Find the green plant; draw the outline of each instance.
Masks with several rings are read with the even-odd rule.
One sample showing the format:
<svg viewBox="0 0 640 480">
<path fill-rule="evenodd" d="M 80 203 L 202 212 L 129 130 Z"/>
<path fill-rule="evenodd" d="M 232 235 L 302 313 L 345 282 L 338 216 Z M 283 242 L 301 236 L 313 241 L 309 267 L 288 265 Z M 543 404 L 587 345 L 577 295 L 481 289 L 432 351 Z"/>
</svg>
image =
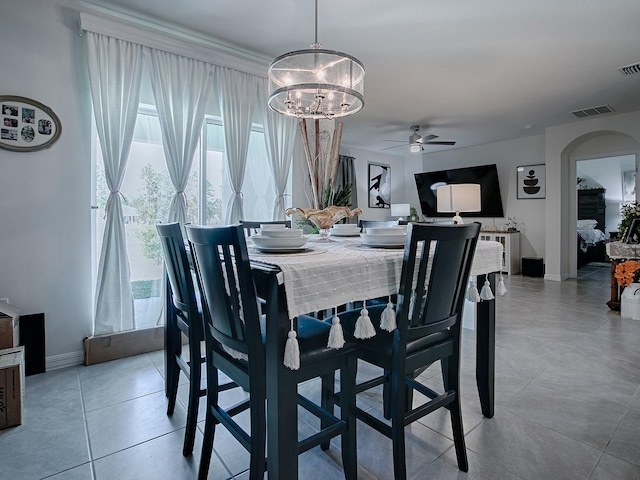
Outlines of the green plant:
<svg viewBox="0 0 640 480">
<path fill-rule="evenodd" d="M 352 184 L 348 183 L 337 188 L 334 193 L 330 183 L 328 183 L 323 193 L 321 200 L 321 209 L 325 208 L 331 205 L 338 206 L 351 206 L 350 200 L 352 189 Z M 318 233 L 318 229 L 310 220 L 300 217 L 296 221 L 296 223 L 299 227 L 308 226 L 312 234 L 313 233 Z"/>
<path fill-rule="evenodd" d="M 631 225 L 632 221 L 636 218 L 640 218 L 640 205 L 636 202 L 631 202 L 623 204 L 620 210 L 621 217 L 621 221 L 618 227 L 621 237 L 623 238 L 625 233 Z"/>
</svg>

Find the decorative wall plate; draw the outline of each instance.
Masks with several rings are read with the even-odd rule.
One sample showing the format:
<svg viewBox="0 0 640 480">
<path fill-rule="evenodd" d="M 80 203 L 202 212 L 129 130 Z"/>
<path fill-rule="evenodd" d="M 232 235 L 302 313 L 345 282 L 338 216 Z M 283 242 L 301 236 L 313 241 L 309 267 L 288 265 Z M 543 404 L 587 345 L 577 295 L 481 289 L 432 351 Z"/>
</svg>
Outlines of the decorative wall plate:
<svg viewBox="0 0 640 480">
<path fill-rule="evenodd" d="M 29 152 L 47 148 L 57 141 L 61 133 L 61 124 L 59 119 L 52 109 L 39 102 L 25 97 L 15 96 L 0 96 L 0 148 L 18 152 Z"/>
</svg>

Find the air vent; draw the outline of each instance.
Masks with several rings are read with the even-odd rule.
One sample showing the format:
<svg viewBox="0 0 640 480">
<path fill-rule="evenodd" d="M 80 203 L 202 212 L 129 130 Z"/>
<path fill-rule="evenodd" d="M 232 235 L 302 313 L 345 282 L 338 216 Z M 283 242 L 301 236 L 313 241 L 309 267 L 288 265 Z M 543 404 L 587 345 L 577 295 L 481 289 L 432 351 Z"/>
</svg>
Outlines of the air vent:
<svg viewBox="0 0 640 480">
<path fill-rule="evenodd" d="M 618 68 L 618 70 L 621 74 L 626 76 L 631 75 L 640 74 L 640 62 L 633 64 Z"/>
<path fill-rule="evenodd" d="M 578 118 L 582 118 L 614 112 L 613 108 L 607 105 L 592 107 L 584 109 L 571 112 L 571 113 Z"/>
</svg>

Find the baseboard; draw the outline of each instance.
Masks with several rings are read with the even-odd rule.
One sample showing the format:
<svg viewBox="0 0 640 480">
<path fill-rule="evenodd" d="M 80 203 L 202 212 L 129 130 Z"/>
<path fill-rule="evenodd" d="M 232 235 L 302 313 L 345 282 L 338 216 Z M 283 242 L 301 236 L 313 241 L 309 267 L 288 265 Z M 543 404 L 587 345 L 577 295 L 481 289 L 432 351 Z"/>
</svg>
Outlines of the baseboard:
<svg viewBox="0 0 640 480">
<path fill-rule="evenodd" d="M 563 281 L 568 279 L 570 275 L 566 274 L 558 275 L 549 274 L 545 274 L 544 276 L 544 280 L 557 281 Z"/>
<path fill-rule="evenodd" d="M 84 365 L 90 365 L 95 364 L 135 355 L 163 349 L 164 347 L 164 326 L 121 332 L 105 335 L 93 336 L 85 338 L 84 343 L 85 350 L 84 355 Z"/>
<path fill-rule="evenodd" d="M 46 370 L 48 371 L 63 368 L 80 365 L 82 365 L 84 361 L 84 352 L 79 351 L 46 357 Z"/>
</svg>

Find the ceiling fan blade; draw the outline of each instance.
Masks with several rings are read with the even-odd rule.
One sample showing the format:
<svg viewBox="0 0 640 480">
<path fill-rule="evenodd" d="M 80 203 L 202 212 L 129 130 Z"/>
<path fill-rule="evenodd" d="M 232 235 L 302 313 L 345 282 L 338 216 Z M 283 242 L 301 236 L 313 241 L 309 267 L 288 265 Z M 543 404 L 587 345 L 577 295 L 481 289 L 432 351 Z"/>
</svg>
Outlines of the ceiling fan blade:
<svg viewBox="0 0 640 480">
<path fill-rule="evenodd" d="M 423 145 L 454 145 L 457 143 L 454 141 L 429 141 L 425 142 L 422 142 Z"/>
<path fill-rule="evenodd" d="M 390 142 L 405 143 L 406 145 L 407 141 L 405 140 L 383 140 L 381 141 Z"/>
<path fill-rule="evenodd" d="M 419 141 L 419 143 L 423 143 L 427 142 L 436 138 L 438 138 L 438 135 L 430 134 L 428 135 L 422 136 Z"/>
<path fill-rule="evenodd" d="M 406 146 L 406 142 L 401 142 L 404 144 L 402 145 L 397 145 L 381 149 L 381 151 L 382 151 L 395 148 Z"/>
</svg>

